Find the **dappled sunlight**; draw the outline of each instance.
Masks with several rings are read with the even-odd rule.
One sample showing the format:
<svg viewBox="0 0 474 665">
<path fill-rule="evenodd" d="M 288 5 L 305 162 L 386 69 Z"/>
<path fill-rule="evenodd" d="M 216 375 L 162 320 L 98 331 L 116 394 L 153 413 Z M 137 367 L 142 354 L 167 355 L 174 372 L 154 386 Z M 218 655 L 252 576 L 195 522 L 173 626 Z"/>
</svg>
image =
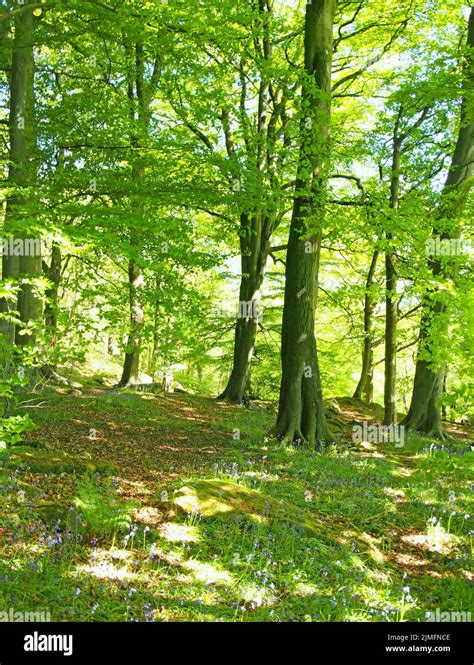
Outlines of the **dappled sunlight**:
<svg viewBox="0 0 474 665">
<path fill-rule="evenodd" d="M 403 489 L 397 488 L 386 487 L 382 490 L 387 496 L 392 498 L 398 503 L 405 503 L 407 500 L 405 496 L 405 493 Z"/>
<path fill-rule="evenodd" d="M 461 506 L 453 518 L 444 498 L 451 492 L 452 501 L 463 502 L 465 490 L 457 483 L 438 486 L 417 465 L 427 458 L 424 454 L 377 449 L 331 447 L 325 454 L 275 444 L 261 436 L 269 417 L 263 410 L 250 411 L 228 405 L 219 407 L 224 439 L 207 438 L 221 435 L 220 429 L 202 429 L 192 413 L 200 407 L 198 398 L 149 399 L 147 409 L 172 409 L 164 417 L 145 410 L 140 397 L 132 395 L 133 403 L 113 397 L 127 416 L 114 431 L 107 424 L 120 422 L 107 414 L 107 401 L 96 425 L 101 440 L 87 440 L 88 416 L 76 414 L 85 437 L 76 437 L 77 423 L 71 432 L 68 462 L 81 463 L 74 474 L 20 470 L 12 495 L 22 495 L 12 512 L 24 510 L 26 498 L 33 501 L 44 525 L 32 538 L 28 533 L 15 540 L 21 520 L 5 522 L 1 544 L 10 564 L 2 568 L 20 580 L 42 569 L 69 600 L 75 616 L 94 621 L 95 597 L 99 597 L 98 621 L 114 617 L 119 620 L 200 621 L 306 621 L 343 620 L 368 621 L 420 619 L 429 605 L 423 585 L 428 578 L 445 584 L 454 579 L 468 584 L 469 572 L 465 558 L 454 568 L 453 557 L 465 557 L 463 534 L 469 532 Z M 108 462 L 113 460 L 117 470 L 100 473 L 86 469 L 99 456 Z M 40 483 L 47 496 L 40 500 L 25 484 L 23 495 L 21 481 Z M 447 528 L 428 532 L 426 523 L 434 511 Z M 179 431 L 180 408 L 189 409 L 187 426 Z M 81 520 L 67 509 L 81 497 Z M 29 459 L 40 465 L 42 452 L 30 450 Z M 229 435 L 242 421 L 241 440 L 235 440 Z M 149 423 L 162 420 L 167 424 L 157 429 Z M 168 427 L 171 419 L 177 423 L 174 432 Z M 33 559 L 31 573 L 27 565 L 27 556 Z M 212 405 L 204 399 L 203 410 Z"/>
<path fill-rule="evenodd" d="M 444 531 L 440 531 L 433 534 L 420 533 L 408 534 L 401 537 L 401 540 L 409 544 L 428 551 L 446 555 L 450 554 L 458 545 L 458 540 L 455 536 Z"/>
<path fill-rule="evenodd" d="M 199 542 L 200 538 L 197 528 L 191 526 L 170 522 L 162 525 L 159 530 L 160 535 L 167 540 L 171 542 L 192 542 L 196 543 Z"/>
<path fill-rule="evenodd" d="M 163 511 L 158 508 L 151 506 L 142 506 L 133 510 L 133 515 L 135 520 L 140 523 L 149 526 L 157 527 L 164 519 Z"/>
<path fill-rule="evenodd" d="M 431 562 L 427 559 L 421 558 L 407 552 L 394 552 L 392 556 L 395 561 L 400 565 L 406 568 L 414 569 L 418 569 L 430 566 Z"/>
<path fill-rule="evenodd" d="M 103 561 L 90 565 L 86 565 L 86 564 L 78 566 L 77 571 L 80 573 L 87 573 L 99 579 L 108 580 L 116 580 L 120 581 L 127 580 L 133 580 L 137 578 L 136 574 L 129 571 L 126 566 L 118 567 L 111 562 Z"/>
<path fill-rule="evenodd" d="M 217 566 L 209 563 L 203 563 L 197 560 L 192 559 L 183 562 L 182 564 L 185 569 L 188 570 L 197 581 L 207 584 L 224 585 L 231 585 L 233 582 L 233 578 L 227 571 L 219 569 Z"/>
</svg>

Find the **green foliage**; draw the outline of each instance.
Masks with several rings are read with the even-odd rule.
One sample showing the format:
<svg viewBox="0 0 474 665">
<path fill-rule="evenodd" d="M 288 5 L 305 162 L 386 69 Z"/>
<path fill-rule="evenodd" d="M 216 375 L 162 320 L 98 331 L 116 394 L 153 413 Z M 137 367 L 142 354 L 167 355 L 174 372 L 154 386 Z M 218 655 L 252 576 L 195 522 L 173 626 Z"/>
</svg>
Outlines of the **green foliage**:
<svg viewBox="0 0 474 665">
<path fill-rule="evenodd" d="M 98 482 L 97 477 L 86 475 L 78 481 L 76 496 L 74 500 L 74 505 L 87 532 L 93 535 L 104 537 L 117 534 L 131 526 L 132 521 L 131 514 L 132 506 L 130 502 L 119 501 L 109 481 Z"/>
<path fill-rule="evenodd" d="M 13 445 L 21 441 L 23 433 L 34 431 L 36 427 L 29 414 L 17 415 L 4 418 L 0 420 L 0 448 L 5 448 Z"/>
</svg>

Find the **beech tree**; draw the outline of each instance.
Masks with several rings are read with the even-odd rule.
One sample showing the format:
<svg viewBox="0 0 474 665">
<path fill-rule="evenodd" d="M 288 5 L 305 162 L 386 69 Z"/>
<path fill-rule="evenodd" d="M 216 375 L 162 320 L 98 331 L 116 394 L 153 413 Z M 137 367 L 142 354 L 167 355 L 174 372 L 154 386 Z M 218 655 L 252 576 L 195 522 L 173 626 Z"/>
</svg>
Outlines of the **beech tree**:
<svg viewBox="0 0 474 665">
<path fill-rule="evenodd" d="M 4 227 L 5 233 L 18 239 L 35 239 L 32 202 L 34 198 L 37 165 L 36 146 L 34 80 L 34 53 L 35 19 L 31 0 L 27 0 L 14 17 L 12 28 L 14 32 L 11 61 L 9 117 L 8 123 L 9 133 L 9 163 L 8 180 L 11 193 L 7 198 Z M 18 325 L 15 325 L 15 318 L 11 316 L 2 316 L 2 331 L 8 344 L 22 345 L 34 342 L 34 322 L 39 318 L 41 310 L 41 300 L 35 292 L 34 280 L 42 274 L 40 243 L 29 242 L 27 246 L 34 251 L 23 252 L 19 254 L 3 253 L 2 262 L 2 279 L 21 279 L 16 303 L 4 298 L 1 302 L 1 310 L 4 315 L 11 310 L 13 304 L 18 311 Z"/>
<path fill-rule="evenodd" d="M 429 266 L 434 278 L 434 284 L 425 294 L 420 329 L 420 342 L 411 403 L 406 418 L 401 422 L 407 429 L 426 433 L 432 436 L 444 437 L 441 420 L 441 401 L 445 371 L 444 363 L 440 362 L 437 347 L 449 338 L 449 302 L 437 281 L 455 279 L 456 269 L 452 261 L 435 256 L 429 259 Z M 433 225 L 433 236 L 442 240 L 459 240 L 462 232 L 462 216 L 466 206 L 474 172 L 474 114 L 473 110 L 474 90 L 474 8 L 471 7 L 468 23 L 463 74 L 462 97 L 457 140 Z"/>
<path fill-rule="evenodd" d="M 304 67 L 301 98 L 300 145 L 299 161 L 286 261 L 281 357 L 282 361 L 282 374 L 276 434 L 286 441 L 304 440 L 320 446 L 330 439 L 326 424 L 315 334 L 315 313 L 319 260 L 320 256 L 329 145 L 331 97 L 331 71 L 333 44 L 333 29 L 336 6 L 335 0 L 320 0 L 307 5 L 305 18 Z"/>
</svg>

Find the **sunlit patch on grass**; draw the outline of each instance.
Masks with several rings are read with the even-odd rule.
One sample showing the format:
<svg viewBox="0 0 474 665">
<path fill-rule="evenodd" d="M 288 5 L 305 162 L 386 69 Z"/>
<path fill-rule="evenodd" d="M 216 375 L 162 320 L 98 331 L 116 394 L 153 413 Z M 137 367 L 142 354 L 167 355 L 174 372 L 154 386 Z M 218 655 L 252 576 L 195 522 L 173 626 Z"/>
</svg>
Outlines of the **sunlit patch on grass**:
<svg viewBox="0 0 474 665">
<path fill-rule="evenodd" d="M 448 533 L 441 525 L 439 528 L 427 533 L 421 533 L 409 534 L 402 536 L 401 540 L 414 546 L 419 547 L 425 550 L 442 554 L 449 554 L 457 547 L 459 539 L 453 534 Z"/>
<path fill-rule="evenodd" d="M 162 522 L 163 518 L 163 512 L 157 508 L 150 506 L 141 506 L 133 511 L 133 516 L 136 521 L 146 525 L 155 527 Z"/>
<path fill-rule="evenodd" d="M 199 542 L 199 535 L 197 529 L 192 526 L 181 524 L 179 524 L 172 522 L 164 523 L 159 530 L 161 536 L 171 542 Z"/>
<path fill-rule="evenodd" d="M 318 591 L 318 587 L 313 584 L 305 582 L 298 582 L 295 587 L 295 591 L 297 595 L 303 597 L 307 596 L 316 595 Z"/>
<path fill-rule="evenodd" d="M 386 487 L 382 489 L 386 495 L 393 498 L 397 502 L 403 503 L 406 502 L 405 492 L 403 489 L 397 488 Z"/>
<path fill-rule="evenodd" d="M 120 561 L 131 560 L 133 557 L 133 553 L 129 550 L 120 549 L 113 547 L 109 551 L 103 550 L 99 551 L 105 555 L 105 558 L 109 555 L 111 559 L 115 561 Z M 100 558 L 100 555 L 96 558 Z"/>
<path fill-rule="evenodd" d="M 277 603 L 277 599 L 273 593 L 268 589 L 259 587 L 256 585 L 249 584 L 241 588 L 241 597 L 243 601 L 249 605 L 250 609 L 256 609 L 263 606 L 273 605 L 273 604 Z"/>
<path fill-rule="evenodd" d="M 409 553 L 399 552 L 401 553 L 394 553 L 393 557 L 401 566 L 409 568 L 422 568 L 430 565 L 430 561 L 427 559 L 421 558 Z"/>
<path fill-rule="evenodd" d="M 183 562 L 183 566 L 192 573 L 195 579 L 206 584 L 229 585 L 233 583 L 233 577 L 226 571 L 219 569 L 215 565 L 208 563 L 203 563 L 196 560 L 193 559 Z"/>
<path fill-rule="evenodd" d="M 116 580 L 120 581 L 125 580 L 131 580 L 135 578 L 136 574 L 129 571 L 127 566 L 117 567 L 111 562 L 103 561 L 92 565 L 80 565 L 76 568 L 78 572 L 88 574 L 99 579 L 108 580 Z"/>
</svg>

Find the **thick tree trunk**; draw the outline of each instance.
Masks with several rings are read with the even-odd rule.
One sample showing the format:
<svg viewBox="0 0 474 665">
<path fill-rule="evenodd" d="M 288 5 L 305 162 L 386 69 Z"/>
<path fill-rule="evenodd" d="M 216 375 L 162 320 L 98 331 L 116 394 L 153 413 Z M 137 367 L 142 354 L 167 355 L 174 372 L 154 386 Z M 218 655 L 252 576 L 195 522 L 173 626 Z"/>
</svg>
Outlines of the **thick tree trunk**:
<svg viewBox="0 0 474 665">
<path fill-rule="evenodd" d="M 418 431 L 433 436 L 444 437 L 441 422 L 441 400 L 444 374 L 443 367 L 433 359 L 437 356 L 436 346 L 446 340 L 449 334 L 449 315 L 447 306 L 437 288 L 427 291 L 424 301 L 418 359 L 416 366 L 411 404 L 406 417 L 402 423 L 407 430 Z M 470 11 L 468 26 L 467 46 L 469 50 L 465 60 L 463 93 L 460 122 L 458 137 L 443 191 L 437 217 L 441 221 L 434 225 L 433 236 L 439 236 L 443 239 L 455 239 L 460 237 L 459 219 L 465 209 L 467 198 L 474 174 L 474 115 L 472 111 L 472 96 L 474 92 L 474 60 L 472 56 L 474 45 L 474 6 Z M 438 259 L 430 259 L 429 263 L 434 277 L 454 278 L 457 269 L 449 263 L 444 264 Z M 446 221 L 452 222 L 447 228 Z"/>
<path fill-rule="evenodd" d="M 416 366 L 413 391 L 411 403 L 407 414 L 402 423 L 408 430 L 421 432 L 428 435 L 443 439 L 444 437 L 442 426 L 440 403 L 443 392 L 444 372 L 443 368 L 435 368 L 425 359 L 419 357 Z M 423 341 L 420 341 L 420 349 L 424 348 L 426 341 L 426 336 L 429 332 L 429 324 L 426 318 L 421 324 Z M 445 328 L 443 334 L 448 334 L 448 324 Z M 437 315 L 441 314 L 439 305 Z"/>
<path fill-rule="evenodd" d="M 34 17 L 31 9 L 26 9 L 17 15 L 15 22 L 15 32 L 12 50 L 12 68 L 10 89 L 9 139 L 10 143 L 9 162 L 9 184 L 15 191 L 7 200 L 4 228 L 4 233 L 8 236 L 25 238 L 28 234 L 28 196 L 24 190 L 33 185 L 36 177 L 36 169 L 34 159 L 35 146 L 34 91 L 34 57 L 33 52 L 34 30 Z M 34 243 L 30 243 L 30 249 L 33 249 L 33 256 L 17 256 L 3 255 L 2 260 L 2 279 L 17 279 L 21 274 L 27 278 L 39 277 L 41 273 L 41 255 Z M 41 305 L 34 296 L 31 285 L 24 284 L 21 290 L 18 301 L 20 320 L 24 323 L 39 317 Z M 9 319 L 0 321 L 0 330 L 3 334 L 8 345 L 12 345 L 16 342 L 22 344 L 33 341 L 33 335 L 18 335 L 14 322 Z M 15 309 L 11 302 L 2 299 L 0 303 L 0 313 L 7 313 Z M 26 0 L 26 5 L 31 4 L 30 0 Z"/>
<path fill-rule="evenodd" d="M 353 396 L 356 399 L 361 399 L 366 392 L 370 379 L 372 367 L 373 353 L 373 315 L 375 304 L 372 291 L 373 281 L 379 253 L 376 249 L 373 254 L 367 277 L 365 286 L 364 307 L 364 339 L 362 357 L 362 367 L 359 381 Z"/>
<path fill-rule="evenodd" d="M 290 234 L 288 245 L 284 310 L 283 314 L 281 355 L 282 361 L 282 377 L 280 389 L 279 409 L 276 428 L 276 434 L 288 442 L 299 441 L 308 441 L 316 445 L 326 442 L 330 439 L 325 419 L 315 333 L 315 310 L 317 275 L 320 249 L 320 237 L 310 237 L 314 252 L 305 252 L 305 245 L 301 238 L 301 230 L 293 228 Z M 308 202 L 298 201 L 293 215 L 299 215 Z"/>
<path fill-rule="evenodd" d="M 217 399 L 226 399 L 231 402 L 240 403 L 248 397 L 248 390 L 250 383 L 250 369 L 255 346 L 258 324 L 261 317 L 261 289 L 265 273 L 265 267 L 270 247 L 270 240 L 264 235 L 265 225 L 258 216 L 252 218 L 247 215 L 242 215 L 241 224 L 246 233 L 241 235 L 241 278 L 239 294 L 239 305 L 235 333 L 233 363 L 231 374 L 226 387 Z"/>
<path fill-rule="evenodd" d="M 306 117 L 302 117 L 300 126 L 301 140 L 298 173 L 287 251 L 285 293 L 282 328 L 282 375 L 276 433 L 281 439 L 290 442 L 304 439 L 317 447 L 330 439 L 325 417 L 315 334 L 315 316 L 322 222 L 326 184 L 325 168 L 328 155 L 331 97 L 331 69 L 333 45 L 333 27 L 336 0 L 316 0 L 306 6 L 305 33 L 305 69 L 303 82 L 301 107 L 305 109 Z"/>
</svg>

